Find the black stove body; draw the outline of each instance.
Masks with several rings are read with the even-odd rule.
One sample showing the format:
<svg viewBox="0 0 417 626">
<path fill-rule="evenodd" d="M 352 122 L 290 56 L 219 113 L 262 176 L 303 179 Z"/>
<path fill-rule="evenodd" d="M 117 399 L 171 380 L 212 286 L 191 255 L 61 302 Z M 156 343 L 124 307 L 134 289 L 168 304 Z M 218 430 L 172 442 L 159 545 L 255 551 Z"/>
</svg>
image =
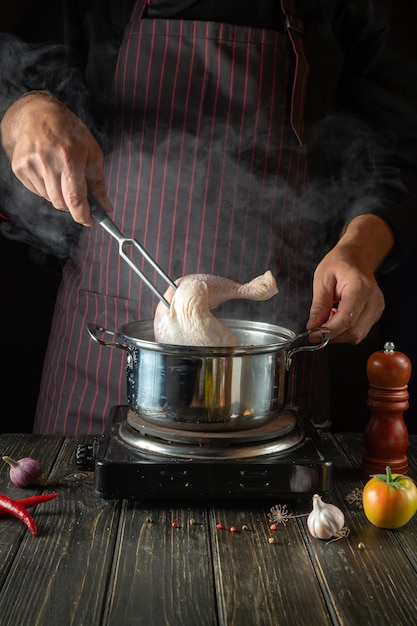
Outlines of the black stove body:
<svg viewBox="0 0 417 626">
<path fill-rule="evenodd" d="M 190 444 L 186 433 L 171 431 L 173 441 L 161 440 L 158 435 L 145 427 L 145 431 L 128 417 L 130 413 L 128 406 L 116 406 L 111 410 L 107 431 L 90 446 L 80 445 L 77 449 L 77 462 L 79 469 L 94 470 L 95 487 L 97 494 L 104 499 L 120 499 L 125 498 L 144 501 L 207 500 L 231 501 L 284 500 L 309 498 L 315 493 L 323 494 L 331 490 L 332 464 L 321 451 L 321 433 L 296 409 L 285 409 L 283 418 L 289 425 L 284 434 L 277 437 L 253 430 L 250 434 L 235 432 L 230 436 L 225 434 L 200 436 Z"/>
</svg>

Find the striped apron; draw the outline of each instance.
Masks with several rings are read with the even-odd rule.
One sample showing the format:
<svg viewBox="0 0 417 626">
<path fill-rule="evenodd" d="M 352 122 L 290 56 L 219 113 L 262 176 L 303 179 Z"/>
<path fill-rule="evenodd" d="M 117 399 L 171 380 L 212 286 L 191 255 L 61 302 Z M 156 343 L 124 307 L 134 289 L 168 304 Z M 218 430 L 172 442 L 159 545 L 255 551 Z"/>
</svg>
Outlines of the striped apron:
<svg viewBox="0 0 417 626">
<path fill-rule="evenodd" d="M 307 163 L 303 148 L 303 108 L 308 70 L 302 47 L 302 24 L 292 12 L 293 0 L 281 1 L 285 26 L 281 32 L 222 23 L 145 18 L 146 0 L 139 0 L 134 8 L 120 48 L 114 79 L 115 130 L 106 149 L 106 172 L 109 196 L 115 208 L 112 217 L 126 236 L 137 238 L 173 279 L 192 273 L 211 273 L 245 283 L 270 268 L 277 280 L 280 294 L 266 303 L 231 301 L 215 312 L 220 315 L 275 323 L 300 333 L 305 327 L 311 299 L 312 274 L 318 260 L 311 251 L 315 228 L 308 216 Z M 66 264 L 56 306 L 45 363 L 34 430 L 43 433 L 101 433 L 112 405 L 126 404 L 125 351 L 98 346 L 85 331 L 88 321 L 116 331 L 123 323 L 153 318 L 158 300 L 118 255 L 118 246 L 100 226 L 84 229 L 77 252 Z M 327 418 L 328 392 L 320 365 L 324 351 L 296 355 L 288 379 L 288 401 L 303 407 L 313 421 L 320 422 Z"/>
</svg>

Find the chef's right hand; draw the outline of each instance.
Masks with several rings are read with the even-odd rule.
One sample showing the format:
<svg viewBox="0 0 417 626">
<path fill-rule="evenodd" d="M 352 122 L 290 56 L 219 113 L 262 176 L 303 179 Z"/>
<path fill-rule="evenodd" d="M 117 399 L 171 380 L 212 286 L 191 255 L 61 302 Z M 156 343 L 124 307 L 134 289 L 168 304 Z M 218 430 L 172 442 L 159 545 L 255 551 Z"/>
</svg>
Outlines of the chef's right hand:
<svg viewBox="0 0 417 626">
<path fill-rule="evenodd" d="M 6 112 L 1 122 L 1 137 L 4 148 L 10 160 L 13 173 L 32 192 L 47 199 L 58 210 L 69 211 L 75 221 L 86 226 L 91 226 L 94 222 L 91 216 L 87 193 L 91 194 L 106 210 L 111 211 L 112 207 L 106 193 L 103 169 L 103 153 L 97 142 L 85 124 L 61 102 L 45 93 L 34 92 L 26 95 L 15 102 Z"/>
</svg>

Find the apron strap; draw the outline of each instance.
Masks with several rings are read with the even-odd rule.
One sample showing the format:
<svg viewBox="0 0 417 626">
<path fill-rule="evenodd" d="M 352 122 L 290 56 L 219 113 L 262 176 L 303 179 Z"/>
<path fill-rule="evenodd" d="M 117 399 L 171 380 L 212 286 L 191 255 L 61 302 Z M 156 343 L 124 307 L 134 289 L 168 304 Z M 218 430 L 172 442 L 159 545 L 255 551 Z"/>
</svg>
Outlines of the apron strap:
<svg viewBox="0 0 417 626">
<path fill-rule="evenodd" d="M 151 0 L 136 0 L 134 7 L 131 14 L 131 18 L 132 20 L 132 15 L 137 15 L 140 7 L 140 9 L 139 15 L 141 20 L 145 11 L 147 7 Z"/>
<path fill-rule="evenodd" d="M 297 12 L 295 7 L 296 3 L 294 0 L 280 0 L 282 10 L 284 14 L 284 25 L 290 39 L 296 59 L 295 73 L 293 83 L 291 106 L 291 126 L 301 146 L 304 144 L 304 112 L 308 72 L 308 63 L 305 55 L 302 37 L 304 33 L 304 22 L 297 16 Z"/>
</svg>

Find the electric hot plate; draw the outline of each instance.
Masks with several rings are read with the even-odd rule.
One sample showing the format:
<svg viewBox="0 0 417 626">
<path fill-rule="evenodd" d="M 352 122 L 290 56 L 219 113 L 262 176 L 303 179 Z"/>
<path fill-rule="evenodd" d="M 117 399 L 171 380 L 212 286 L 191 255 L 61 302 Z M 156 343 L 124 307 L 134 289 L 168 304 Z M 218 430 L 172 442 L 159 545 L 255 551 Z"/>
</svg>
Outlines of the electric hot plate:
<svg viewBox="0 0 417 626">
<path fill-rule="evenodd" d="M 297 408 L 286 408 L 263 426 L 230 432 L 198 432 L 164 427 L 150 423 L 122 404 L 112 408 L 105 433 L 90 445 L 78 445 L 76 455 L 77 465 L 81 469 L 94 471 L 95 488 L 98 495 L 106 499 L 128 498 L 138 500 L 176 500 L 180 499 L 237 500 L 302 499 L 316 493 L 324 494 L 331 489 L 332 464 L 321 451 L 321 434 Z"/>
</svg>

